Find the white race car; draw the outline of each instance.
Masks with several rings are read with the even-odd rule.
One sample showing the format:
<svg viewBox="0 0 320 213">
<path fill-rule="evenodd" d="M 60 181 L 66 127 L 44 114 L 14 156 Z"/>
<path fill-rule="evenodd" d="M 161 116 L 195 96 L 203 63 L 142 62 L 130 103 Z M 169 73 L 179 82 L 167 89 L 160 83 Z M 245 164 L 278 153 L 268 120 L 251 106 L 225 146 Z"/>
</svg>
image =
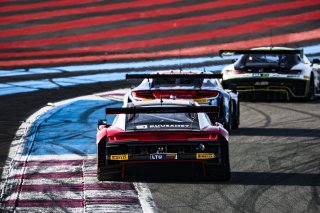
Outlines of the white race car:
<svg viewBox="0 0 320 213">
<path fill-rule="evenodd" d="M 240 121 L 240 111 L 238 98 L 238 94 L 230 90 L 224 90 L 219 80 L 223 76 L 220 74 L 215 74 L 210 72 L 194 71 L 186 71 L 175 70 L 171 71 L 162 71 L 149 74 L 127 74 L 126 79 L 144 79 L 140 84 L 129 92 L 124 97 L 124 106 L 131 102 L 135 103 L 138 101 L 158 99 L 177 99 L 192 100 L 204 106 L 219 106 L 221 110 L 219 115 L 214 117 L 210 114 L 209 116 L 212 123 L 218 122 L 224 125 L 224 126 L 228 131 L 238 128 Z"/>
<path fill-rule="evenodd" d="M 320 74 L 319 59 L 314 59 L 312 63 L 311 63 L 301 50 L 282 47 L 261 47 L 248 50 L 220 50 L 220 56 L 242 54 L 234 63 L 227 66 L 222 70 L 223 78 L 222 84 L 224 88 L 233 90 L 239 92 L 239 98 L 243 100 L 250 100 L 254 99 L 265 100 L 279 100 L 302 99 L 312 100 L 320 96 Z"/>
</svg>

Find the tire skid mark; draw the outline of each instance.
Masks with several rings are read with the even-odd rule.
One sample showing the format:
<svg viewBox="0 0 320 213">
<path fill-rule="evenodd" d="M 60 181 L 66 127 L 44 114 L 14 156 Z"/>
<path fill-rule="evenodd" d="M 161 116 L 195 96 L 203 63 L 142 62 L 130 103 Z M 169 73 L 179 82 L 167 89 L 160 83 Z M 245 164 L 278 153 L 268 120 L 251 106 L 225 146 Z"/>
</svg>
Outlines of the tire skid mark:
<svg viewBox="0 0 320 213">
<path fill-rule="evenodd" d="M 320 191 L 319 187 L 315 186 L 312 186 L 312 198 L 309 202 L 309 203 L 307 207 L 308 212 L 313 212 L 315 213 L 320 211 Z"/>
<path fill-rule="evenodd" d="M 260 212 L 261 210 L 255 209 L 256 205 L 260 198 L 260 197 L 264 196 L 265 192 L 279 183 L 284 182 L 288 180 L 288 178 L 294 178 L 294 172 L 291 176 L 289 172 L 293 170 L 299 170 L 299 172 L 303 172 L 307 173 L 310 172 L 314 172 L 314 168 L 319 168 L 320 164 L 320 157 L 316 155 L 314 158 L 307 161 L 295 163 L 290 160 L 298 148 L 294 147 L 300 145 L 295 143 L 295 146 L 290 146 L 290 150 L 288 151 L 288 147 L 283 147 L 283 151 L 279 151 L 280 153 L 289 152 L 288 153 L 278 158 L 277 160 L 281 162 L 291 162 L 292 165 L 285 166 L 275 169 L 271 169 L 272 173 L 268 174 L 268 176 L 263 176 L 263 179 L 257 177 L 261 182 L 263 181 L 265 185 L 250 186 L 250 187 L 241 197 L 237 203 L 237 205 L 242 211 L 247 212 Z M 320 175 L 315 175 L 316 183 L 315 181 L 315 186 L 320 185 Z M 281 204 L 277 203 L 272 204 L 278 209 L 282 208 Z M 310 144 L 310 149 L 313 150 L 318 144 Z M 313 196 L 312 200 L 315 200 L 318 198 Z M 237 208 L 234 212 L 240 211 Z M 309 202 L 315 202 L 311 201 Z"/>
<path fill-rule="evenodd" d="M 261 126 L 255 126 L 259 123 L 260 125 L 261 121 L 260 120 L 255 123 L 250 124 L 251 127 L 251 125 L 257 127 L 262 128 L 270 126 L 270 125 L 272 121 L 271 116 L 269 115 L 265 112 L 254 107 L 253 107 L 246 105 L 243 104 L 241 105 L 256 112 L 264 117 L 264 119 L 262 121 L 265 123 Z"/>
<path fill-rule="evenodd" d="M 290 144 L 290 148 L 281 144 L 273 144 L 278 146 L 280 150 L 276 149 L 278 153 L 282 153 L 281 157 L 276 157 L 268 158 L 271 171 L 269 177 L 264 177 L 265 180 L 260 180 L 266 182 L 265 185 L 250 186 L 242 195 L 238 201 L 236 202 L 234 212 L 259 212 L 262 210 L 260 206 L 258 210 L 257 202 L 259 202 L 261 197 L 265 196 L 267 191 L 274 187 L 276 183 L 280 183 L 288 180 L 288 178 L 294 178 L 294 174 L 290 175 L 284 175 L 286 174 L 291 174 L 286 172 L 291 172 L 292 170 L 306 173 L 315 171 L 315 168 L 320 168 L 320 157 L 316 155 L 312 156 L 310 160 L 299 162 L 298 158 L 292 158 L 292 156 L 299 156 L 299 151 L 300 147 L 304 149 L 303 151 L 306 152 L 318 149 L 318 143 L 304 144 L 303 148 L 298 141 L 297 143 Z M 248 104 L 242 104 L 246 108 L 255 111 L 264 116 L 264 125 L 261 127 L 266 127 L 271 126 L 272 116 L 271 116 L 264 112 L 264 108 L 261 110 L 256 109 L 255 106 L 248 106 Z M 275 209 L 282 211 L 286 211 L 282 205 L 277 201 L 264 199 L 264 202 L 268 202 L 267 206 L 274 206 Z M 309 205 L 312 210 L 316 208 L 316 202 L 320 196 L 313 195 L 312 199 Z M 304 113 L 304 111 L 294 109 L 295 112 L 306 114 L 314 119 L 314 114 L 310 113 Z M 279 106 L 275 106 L 272 104 L 268 104 L 262 103 L 267 107 L 277 108 Z M 246 153 L 252 153 L 252 149 L 256 149 L 251 147 L 246 150 Z M 312 186 L 314 195 L 314 189 L 317 189 L 317 184 L 320 184 L 315 182 L 315 186 Z M 231 206 L 234 203 L 227 199 L 227 201 Z M 279 107 L 279 108 L 287 110 L 289 109 L 287 107 Z M 220 196 L 228 198 L 221 192 Z M 235 167 L 241 163 L 236 162 Z M 288 165 L 283 165 L 283 163 L 290 164 Z M 316 177 L 320 178 L 319 174 L 318 176 L 313 176 Z M 272 163 L 277 162 L 277 163 L 272 165 Z M 272 109 L 267 111 L 273 111 Z M 303 139 L 301 142 L 305 142 Z"/>
<path fill-rule="evenodd" d="M 305 111 L 304 111 L 297 109 L 293 109 L 289 107 L 285 107 L 273 104 L 266 104 L 266 105 L 276 108 L 285 109 L 283 110 L 288 110 L 299 113 L 307 115 L 313 118 L 315 117 L 320 119 L 320 115 L 318 114 L 312 113 Z"/>
</svg>

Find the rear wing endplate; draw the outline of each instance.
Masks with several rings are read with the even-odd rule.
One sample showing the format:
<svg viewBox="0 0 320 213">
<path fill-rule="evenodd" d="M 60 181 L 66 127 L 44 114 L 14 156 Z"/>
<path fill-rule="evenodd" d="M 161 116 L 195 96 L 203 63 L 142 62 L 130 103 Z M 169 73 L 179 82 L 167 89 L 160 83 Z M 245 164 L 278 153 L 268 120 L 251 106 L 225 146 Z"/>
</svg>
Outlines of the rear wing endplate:
<svg viewBox="0 0 320 213">
<path fill-rule="evenodd" d="M 219 52 L 219 56 L 222 57 L 224 56 L 222 55 L 231 55 L 248 54 L 300 54 L 301 57 L 303 57 L 303 51 L 302 49 L 288 50 L 280 50 L 276 49 L 262 50 L 256 49 L 258 50 L 234 50 L 230 49 L 228 50 L 220 50 Z"/>
<path fill-rule="evenodd" d="M 220 79 L 222 78 L 222 74 L 218 73 L 215 73 L 211 74 L 126 74 L 126 79 L 146 79 L 144 78 L 151 79 L 163 79 L 174 78 L 181 79 L 179 78 L 189 79 L 202 78 L 200 79 L 209 78 L 209 79 L 216 78 Z"/>
<path fill-rule="evenodd" d="M 106 108 L 106 114 L 131 114 L 142 113 L 146 114 L 159 113 L 201 113 L 199 112 L 206 113 L 219 113 L 220 109 L 219 106 L 194 106 L 192 107 L 143 107 L 135 108 L 137 107 L 127 108 Z"/>
</svg>

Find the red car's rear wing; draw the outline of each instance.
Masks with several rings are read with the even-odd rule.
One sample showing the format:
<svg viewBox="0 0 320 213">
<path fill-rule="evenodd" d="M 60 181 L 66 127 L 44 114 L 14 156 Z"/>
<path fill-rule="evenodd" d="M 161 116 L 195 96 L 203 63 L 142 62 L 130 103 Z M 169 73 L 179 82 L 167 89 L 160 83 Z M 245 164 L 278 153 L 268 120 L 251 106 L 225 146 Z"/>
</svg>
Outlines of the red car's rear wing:
<svg viewBox="0 0 320 213">
<path fill-rule="evenodd" d="M 258 50 L 260 49 L 252 50 L 231 50 L 233 49 L 225 50 L 220 50 L 219 52 L 219 56 L 222 57 L 224 55 L 230 55 L 247 54 L 300 54 L 301 57 L 303 57 L 303 50 L 301 49 L 290 50 L 286 50 L 272 49 L 272 48 L 268 50 Z"/>
<path fill-rule="evenodd" d="M 106 114 L 131 114 L 142 113 L 146 114 L 159 113 L 201 113 L 199 112 L 208 113 L 219 113 L 219 109 L 220 110 L 218 106 L 195 106 L 191 107 L 144 107 L 134 108 L 136 107 L 128 108 L 106 108 Z"/>
<path fill-rule="evenodd" d="M 208 79 L 216 78 L 220 79 L 222 78 L 222 74 L 217 73 L 209 74 L 187 74 L 181 73 L 183 74 L 126 74 L 126 79 L 146 79 L 144 78 L 153 79 L 158 79 L 179 78 L 190 79 L 201 78 L 199 79 L 210 78 Z"/>
</svg>

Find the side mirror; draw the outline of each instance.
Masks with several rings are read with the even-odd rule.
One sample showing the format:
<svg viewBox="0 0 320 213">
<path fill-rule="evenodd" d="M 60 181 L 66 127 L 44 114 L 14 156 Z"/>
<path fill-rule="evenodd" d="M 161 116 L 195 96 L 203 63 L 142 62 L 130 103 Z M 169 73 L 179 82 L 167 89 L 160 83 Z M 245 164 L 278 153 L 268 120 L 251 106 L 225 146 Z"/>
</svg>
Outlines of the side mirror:
<svg viewBox="0 0 320 213">
<path fill-rule="evenodd" d="M 231 63 L 235 63 L 237 60 L 236 59 L 232 59 L 231 62 Z"/>
<path fill-rule="evenodd" d="M 111 126 L 112 125 L 108 125 L 107 122 L 107 120 L 105 120 L 99 119 L 97 125 L 98 125 L 98 129 L 100 129 L 101 125 L 102 126 L 107 128 Z"/>
<path fill-rule="evenodd" d="M 320 59 L 313 59 L 312 62 L 312 64 L 320 64 Z"/>
</svg>

